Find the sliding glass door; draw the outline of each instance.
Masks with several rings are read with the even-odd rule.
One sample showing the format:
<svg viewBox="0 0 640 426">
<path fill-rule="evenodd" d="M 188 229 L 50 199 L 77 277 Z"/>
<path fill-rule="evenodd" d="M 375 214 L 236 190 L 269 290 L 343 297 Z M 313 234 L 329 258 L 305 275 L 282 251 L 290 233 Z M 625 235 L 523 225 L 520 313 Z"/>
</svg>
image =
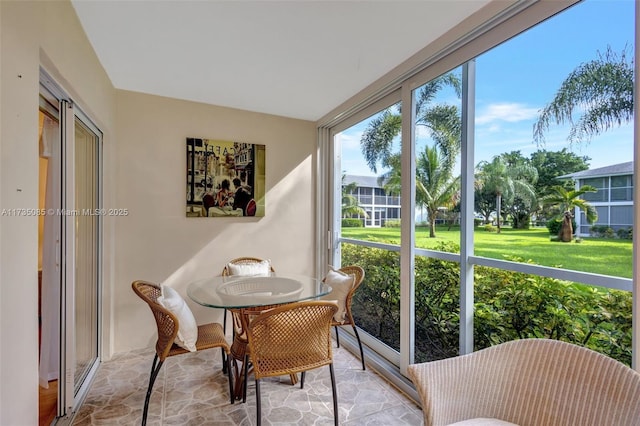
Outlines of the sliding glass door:
<svg viewBox="0 0 640 426">
<path fill-rule="evenodd" d="M 68 418 L 84 395 L 99 364 L 100 345 L 101 271 L 101 157 L 102 133 L 46 72 L 41 71 L 41 94 L 48 104 L 56 108 L 59 118 L 59 144 L 52 150 L 50 163 L 56 165 L 55 173 L 47 173 L 47 186 L 54 195 L 52 203 L 47 206 L 45 219 L 45 236 L 49 230 L 56 237 L 44 240 L 41 250 L 56 259 L 47 274 L 58 279 L 46 280 L 54 286 L 49 293 L 57 296 L 43 301 L 51 315 L 45 321 L 59 323 L 59 337 L 45 340 L 51 344 L 46 350 L 59 354 L 58 387 L 58 418 Z M 43 284 L 45 272 L 43 267 Z"/>
<path fill-rule="evenodd" d="M 75 211 L 79 213 L 74 218 L 76 248 L 75 253 L 75 295 L 74 299 L 75 353 L 74 394 L 77 393 L 98 359 L 99 337 L 98 333 L 99 295 L 99 212 L 99 135 L 77 115 L 74 117 L 75 173 Z"/>
</svg>

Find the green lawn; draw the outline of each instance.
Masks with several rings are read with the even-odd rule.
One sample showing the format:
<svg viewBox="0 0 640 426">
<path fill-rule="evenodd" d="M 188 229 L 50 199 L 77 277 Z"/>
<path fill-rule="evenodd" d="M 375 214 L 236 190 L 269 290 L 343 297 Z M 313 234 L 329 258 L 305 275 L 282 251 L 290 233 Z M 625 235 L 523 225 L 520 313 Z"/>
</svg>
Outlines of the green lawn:
<svg viewBox="0 0 640 426">
<path fill-rule="evenodd" d="M 630 278 L 632 274 L 632 240 L 593 238 L 585 238 L 579 243 L 573 242 L 569 243 L 551 242 L 547 228 L 535 228 L 528 230 L 517 230 L 509 228 L 503 228 L 501 233 L 487 232 L 478 227 L 474 234 L 475 255 L 505 260 L 505 255 L 519 257 L 540 265 L 558 267 L 574 270 Z M 342 237 L 399 244 L 400 228 L 342 228 Z M 436 238 L 429 238 L 429 228 L 419 226 L 416 233 L 416 246 L 420 248 L 434 248 L 438 242 L 447 241 L 460 242 L 460 233 L 457 227 L 448 231 L 446 227 L 437 228 Z"/>
</svg>

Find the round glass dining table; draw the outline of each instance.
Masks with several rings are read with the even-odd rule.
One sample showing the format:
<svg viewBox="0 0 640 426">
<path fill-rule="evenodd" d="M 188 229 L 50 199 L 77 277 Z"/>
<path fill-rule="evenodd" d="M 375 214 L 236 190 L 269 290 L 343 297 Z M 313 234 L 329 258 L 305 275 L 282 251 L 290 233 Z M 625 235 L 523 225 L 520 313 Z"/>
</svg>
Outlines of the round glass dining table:
<svg viewBox="0 0 640 426">
<path fill-rule="evenodd" d="M 233 343 L 231 347 L 231 354 L 235 371 L 235 378 L 234 395 L 235 399 L 241 399 L 243 395 L 244 377 L 244 369 L 248 367 L 245 358 L 248 343 L 244 329 L 249 320 L 250 315 L 260 311 L 264 308 L 272 308 L 277 305 L 316 299 L 330 293 L 332 289 L 321 280 L 303 275 L 290 275 L 272 274 L 268 276 L 216 276 L 203 279 L 190 283 L 187 287 L 187 294 L 194 302 L 207 307 L 227 309 L 232 313 L 234 332 Z M 292 384 L 297 383 L 297 375 L 290 375 Z M 238 368 L 238 362 L 242 363 L 242 368 Z"/>
<path fill-rule="evenodd" d="M 316 299 L 330 293 L 332 288 L 320 280 L 312 277 L 301 275 L 293 275 L 273 274 L 268 276 L 215 276 L 194 281 L 187 286 L 187 294 L 195 302 L 206 307 L 229 309 L 239 309 L 274 305 Z"/>
</svg>

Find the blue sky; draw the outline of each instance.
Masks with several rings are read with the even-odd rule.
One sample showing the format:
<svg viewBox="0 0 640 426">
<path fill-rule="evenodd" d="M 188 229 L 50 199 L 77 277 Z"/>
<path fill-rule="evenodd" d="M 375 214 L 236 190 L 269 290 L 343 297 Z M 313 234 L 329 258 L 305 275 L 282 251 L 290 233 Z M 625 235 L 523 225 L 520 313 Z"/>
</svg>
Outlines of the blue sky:
<svg viewBox="0 0 640 426">
<path fill-rule="evenodd" d="M 590 166 L 594 168 L 632 160 L 633 153 L 633 129 L 631 124 L 610 130 L 595 138 L 588 144 L 580 146 L 570 146 L 567 140 L 568 126 L 552 125 L 546 135 L 546 145 L 539 147 L 533 142 L 532 129 L 539 112 L 552 98 L 564 78 L 581 63 L 594 59 L 609 46 L 618 53 L 627 47 L 627 56 L 633 55 L 634 29 L 634 0 L 587 0 L 479 56 L 476 60 L 476 139 L 475 162 L 489 160 L 500 153 L 518 150 L 526 157 L 539 148 L 555 151 L 567 148 L 579 155 L 591 157 Z M 359 144 L 360 136 L 367 123 L 362 123 L 344 132 L 341 136 L 343 147 L 343 169 L 349 174 L 373 175 L 362 162 Z M 438 102 L 458 103 L 453 93 L 443 92 Z"/>
</svg>

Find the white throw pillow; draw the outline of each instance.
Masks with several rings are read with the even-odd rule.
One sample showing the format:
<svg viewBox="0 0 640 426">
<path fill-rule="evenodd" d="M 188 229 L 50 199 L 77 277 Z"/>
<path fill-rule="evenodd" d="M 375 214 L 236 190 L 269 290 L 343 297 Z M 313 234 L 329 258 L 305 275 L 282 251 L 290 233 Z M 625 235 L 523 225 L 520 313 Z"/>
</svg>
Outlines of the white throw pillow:
<svg viewBox="0 0 640 426">
<path fill-rule="evenodd" d="M 355 282 L 355 276 L 334 269 L 330 269 L 325 278 L 325 283 L 331 287 L 332 291 L 322 298 L 325 300 L 337 301 L 338 309 L 334 316 L 334 321 L 341 323 L 345 322 L 346 310 L 346 298 L 349 292 L 352 288 Z"/>
<path fill-rule="evenodd" d="M 196 344 L 198 333 L 196 320 L 184 299 L 180 296 L 178 292 L 172 288 L 167 286 L 162 286 L 162 295 L 157 299 L 158 303 L 175 315 L 179 323 L 177 336 L 174 342 L 181 347 L 192 352 L 196 351 Z"/>
<path fill-rule="evenodd" d="M 227 267 L 231 275 L 250 276 L 266 276 L 270 275 L 271 269 L 270 260 L 263 260 L 263 261 L 252 263 L 240 264 L 228 263 Z"/>
</svg>

